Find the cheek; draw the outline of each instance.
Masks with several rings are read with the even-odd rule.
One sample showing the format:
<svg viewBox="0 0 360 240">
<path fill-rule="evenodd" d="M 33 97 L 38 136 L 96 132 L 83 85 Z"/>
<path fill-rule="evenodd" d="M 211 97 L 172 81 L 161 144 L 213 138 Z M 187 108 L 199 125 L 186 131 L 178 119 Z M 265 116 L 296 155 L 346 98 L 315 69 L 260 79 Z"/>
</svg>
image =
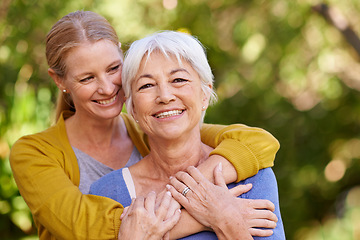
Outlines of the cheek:
<svg viewBox="0 0 360 240">
<path fill-rule="evenodd" d="M 122 83 L 121 78 L 121 71 L 117 72 L 115 75 L 114 73 L 114 77 L 113 82 L 119 85 L 123 84 Z"/>
<path fill-rule="evenodd" d="M 87 99 L 91 97 L 94 93 L 96 90 L 96 88 L 90 84 L 86 85 L 81 85 L 73 86 L 73 87 L 70 91 L 70 93 L 73 99 Z"/>
</svg>

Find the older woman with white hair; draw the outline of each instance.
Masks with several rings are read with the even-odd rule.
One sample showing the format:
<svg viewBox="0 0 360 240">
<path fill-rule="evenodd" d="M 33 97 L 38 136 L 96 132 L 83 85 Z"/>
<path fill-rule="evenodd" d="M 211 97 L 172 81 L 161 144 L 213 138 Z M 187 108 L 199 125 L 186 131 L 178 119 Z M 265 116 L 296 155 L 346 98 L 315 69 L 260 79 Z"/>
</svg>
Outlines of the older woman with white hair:
<svg viewBox="0 0 360 240">
<path fill-rule="evenodd" d="M 201 142 L 200 129 L 207 107 L 217 98 L 213 88 L 213 76 L 203 47 L 198 40 L 187 34 L 170 31 L 163 31 L 134 42 L 127 53 L 123 67 L 122 78 L 128 111 L 147 135 L 151 151 L 143 160 L 129 167 L 115 171 L 101 178 L 92 185 L 89 193 L 108 197 L 118 201 L 124 206 L 130 206 L 125 215 L 120 230 L 121 239 L 161 239 L 170 231 L 170 238 L 194 234 L 186 238 L 193 239 L 252 239 L 252 236 L 269 236 L 269 239 L 284 239 L 284 232 L 280 215 L 276 179 L 270 167 L 262 170 L 257 174 L 241 183 L 252 183 L 252 190 L 250 185 L 232 184 L 237 186 L 229 191 L 222 177 L 220 165 L 214 172 L 215 185 L 204 178 L 195 167 L 205 160 L 213 148 Z M 165 195 L 160 208 L 156 206 L 155 195 L 163 196 L 164 189 L 168 189 L 179 203 L 184 207 L 179 222 L 175 204 L 171 204 L 169 200 L 170 193 Z M 251 218 L 243 211 L 246 206 L 254 210 Z M 239 198 L 234 197 L 244 192 Z"/>
</svg>

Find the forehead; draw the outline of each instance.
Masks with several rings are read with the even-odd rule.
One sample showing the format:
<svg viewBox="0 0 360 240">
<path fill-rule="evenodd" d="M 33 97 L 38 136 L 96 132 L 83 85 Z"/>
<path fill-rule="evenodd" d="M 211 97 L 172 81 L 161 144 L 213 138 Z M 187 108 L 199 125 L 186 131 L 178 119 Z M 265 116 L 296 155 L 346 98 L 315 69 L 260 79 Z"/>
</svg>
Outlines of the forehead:
<svg viewBox="0 0 360 240">
<path fill-rule="evenodd" d="M 154 69 L 154 67 L 159 68 L 165 69 L 171 67 L 175 67 L 190 68 L 194 70 L 192 66 L 187 60 L 182 57 L 181 56 L 177 57 L 173 54 L 169 53 L 166 53 L 166 54 L 162 52 L 157 50 L 149 54 L 147 53 L 143 56 L 142 61 L 141 59 L 139 70 L 152 69 Z"/>
<path fill-rule="evenodd" d="M 84 42 L 70 50 L 67 54 L 65 60 L 68 70 L 75 70 L 81 68 L 103 67 L 115 61 L 122 61 L 122 55 L 119 47 L 112 42 L 108 40 L 101 40 L 93 43 L 91 42 Z"/>
</svg>

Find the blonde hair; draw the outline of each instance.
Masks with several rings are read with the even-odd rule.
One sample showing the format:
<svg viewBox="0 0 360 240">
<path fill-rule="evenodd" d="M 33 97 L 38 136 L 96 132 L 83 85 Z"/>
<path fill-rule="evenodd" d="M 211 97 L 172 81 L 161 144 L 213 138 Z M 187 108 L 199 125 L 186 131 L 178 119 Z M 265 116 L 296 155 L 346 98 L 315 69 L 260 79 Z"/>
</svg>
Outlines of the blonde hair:
<svg viewBox="0 0 360 240">
<path fill-rule="evenodd" d="M 114 29 L 106 19 L 99 14 L 89 11 L 77 11 L 68 14 L 60 19 L 57 23 L 55 23 L 47 35 L 46 40 L 46 56 L 49 67 L 61 78 L 65 77 L 67 69 L 65 62 L 67 55 L 71 52 L 69 51 L 85 42 L 93 43 L 104 39 L 109 40 L 119 47 L 119 42 L 118 37 Z M 70 95 L 60 91 L 58 97 L 56 107 L 56 120 L 60 117 L 62 111 L 67 110 L 76 111 Z M 120 46 L 118 51 L 121 52 Z"/>
</svg>

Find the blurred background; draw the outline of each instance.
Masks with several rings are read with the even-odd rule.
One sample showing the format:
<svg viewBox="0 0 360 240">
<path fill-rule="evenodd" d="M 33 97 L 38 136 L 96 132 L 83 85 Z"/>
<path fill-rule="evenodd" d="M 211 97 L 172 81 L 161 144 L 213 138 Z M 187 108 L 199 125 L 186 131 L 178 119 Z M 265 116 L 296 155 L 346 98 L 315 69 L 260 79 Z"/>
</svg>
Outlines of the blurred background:
<svg viewBox="0 0 360 240">
<path fill-rule="evenodd" d="M 219 102 L 208 110 L 206 122 L 223 124 L 240 123 L 263 128 L 272 133 L 282 144 L 276 158 L 274 170 L 278 180 L 281 210 L 287 238 L 291 240 L 350 239 L 360 239 L 360 61 L 360 42 L 358 36 L 360 32 L 360 0 L 330 0 L 326 1 L 306 0 L 140 0 L 82 0 L 64 0 L 60 1 L 40 0 L 1 0 L 0 7 L 0 239 L 37 239 L 36 230 L 29 211 L 18 191 L 12 176 L 8 158 L 11 146 L 20 136 L 44 130 L 54 121 L 54 104 L 57 88 L 47 74 L 44 39 L 53 24 L 64 15 L 75 10 L 92 10 L 105 16 L 115 27 L 125 50 L 132 41 L 158 30 L 166 29 L 186 31 L 198 37 L 208 50 L 208 57 L 214 73 Z"/>
</svg>

